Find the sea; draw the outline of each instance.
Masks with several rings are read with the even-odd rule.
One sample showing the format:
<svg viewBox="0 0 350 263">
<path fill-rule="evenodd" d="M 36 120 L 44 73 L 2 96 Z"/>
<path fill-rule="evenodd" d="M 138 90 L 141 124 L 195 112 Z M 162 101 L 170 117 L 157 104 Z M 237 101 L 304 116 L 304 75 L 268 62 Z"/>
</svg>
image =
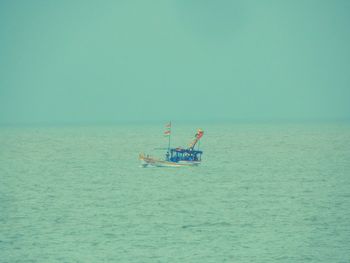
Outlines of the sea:
<svg viewBox="0 0 350 263">
<path fill-rule="evenodd" d="M 204 134 L 199 146 L 204 152 L 201 165 L 197 167 L 141 168 L 138 157 L 141 152 L 163 159 L 169 139 L 163 136 L 164 123 L 133 123 L 109 125 L 56 125 L 0 126 L 0 263 L 55 262 L 126 262 L 197 262 L 201 263 L 212 262 L 285 262 L 350 263 L 350 123 L 193 123 L 173 123 L 171 145 L 186 147 L 194 138 L 197 128 L 204 129 Z"/>
</svg>

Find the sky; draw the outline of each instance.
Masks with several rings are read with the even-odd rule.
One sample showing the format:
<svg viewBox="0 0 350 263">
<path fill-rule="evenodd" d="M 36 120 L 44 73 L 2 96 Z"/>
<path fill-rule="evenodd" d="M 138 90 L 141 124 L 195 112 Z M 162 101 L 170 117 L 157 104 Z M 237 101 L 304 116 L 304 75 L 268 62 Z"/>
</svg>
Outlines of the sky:
<svg viewBox="0 0 350 263">
<path fill-rule="evenodd" d="M 51 123 L 88 123 L 137 121 L 162 121 L 167 120 L 190 121 L 327 121 L 350 120 L 350 1 L 346 0 L 215 0 L 118 0 L 113 1 L 61 0 L 0 0 L 0 124 Z"/>
</svg>

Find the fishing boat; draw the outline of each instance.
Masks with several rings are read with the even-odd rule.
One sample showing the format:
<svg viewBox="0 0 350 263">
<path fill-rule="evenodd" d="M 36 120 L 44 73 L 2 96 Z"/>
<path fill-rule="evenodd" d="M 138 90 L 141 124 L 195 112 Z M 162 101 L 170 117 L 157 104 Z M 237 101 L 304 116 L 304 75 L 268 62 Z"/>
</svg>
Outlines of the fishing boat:
<svg viewBox="0 0 350 263">
<path fill-rule="evenodd" d="M 171 142 L 171 121 L 166 125 L 166 129 L 164 135 L 168 137 L 168 148 L 165 148 L 167 151 L 163 160 L 161 159 L 155 158 L 145 154 L 140 154 L 139 157 L 142 167 L 174 167 L 193 166 L 198 166 L 201 162 L 201 157 L 204 152 L 199 150 L 199 142 L 202 137 L 204 133 L 200 128 L 195 135 L 194 140 L 190 144 L 188 148 L 177 147 L 177 148 L 170 148 Z M 194 148 L 197 144 L 197 149 Z"/>
</svg>

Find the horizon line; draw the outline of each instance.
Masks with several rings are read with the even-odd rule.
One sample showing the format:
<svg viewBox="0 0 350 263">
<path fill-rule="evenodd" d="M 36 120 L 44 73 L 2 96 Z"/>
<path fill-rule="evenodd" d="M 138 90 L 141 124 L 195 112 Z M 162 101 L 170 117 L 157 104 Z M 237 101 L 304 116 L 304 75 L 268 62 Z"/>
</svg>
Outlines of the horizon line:
<svg viewBox="0 0 350 263">
<path fill-rule="evenodd" d="M 204 120 L 197 119 L 195 120 L 178 120 L 174 119 L 152 120 L 117 120 L 95 121 L 43 121 L 21 122 L 0 122 L 0 127 L 32 126 L 88 126 L 92 125 L 99 126 L 107 126 L 129 124 L 154 124 L 158 123 L 162 124 L 170 121 L 181 124 L 194 123 L 214 123 L 221 124 L 219 123 L 243 124 L 265 124 L 263 123 L 270 124 L 285 124 L 308 123 L 312 124 L 331 123 L 350 123 L 350 119 L 344 118 L 337 119 L 226 119 Z"/>
</svg>

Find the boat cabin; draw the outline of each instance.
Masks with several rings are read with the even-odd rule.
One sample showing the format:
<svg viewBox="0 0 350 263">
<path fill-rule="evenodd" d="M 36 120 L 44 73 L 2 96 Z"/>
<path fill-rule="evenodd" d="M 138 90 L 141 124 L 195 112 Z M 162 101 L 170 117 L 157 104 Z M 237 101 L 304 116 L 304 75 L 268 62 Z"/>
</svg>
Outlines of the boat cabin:
<svg viewBox="0 0 350 263">
<path fill-rule="evenodd" d="M 173 162 L 186 161 L 201 161 L 201 156 L 203 152 L 198 150 L 190 149 L 192 148 L 187 149 L 177 148 L 171 148 L 169 154 L 169 150 L 166 155 L 166 160 L 169 161 Z"/>
</svg>

